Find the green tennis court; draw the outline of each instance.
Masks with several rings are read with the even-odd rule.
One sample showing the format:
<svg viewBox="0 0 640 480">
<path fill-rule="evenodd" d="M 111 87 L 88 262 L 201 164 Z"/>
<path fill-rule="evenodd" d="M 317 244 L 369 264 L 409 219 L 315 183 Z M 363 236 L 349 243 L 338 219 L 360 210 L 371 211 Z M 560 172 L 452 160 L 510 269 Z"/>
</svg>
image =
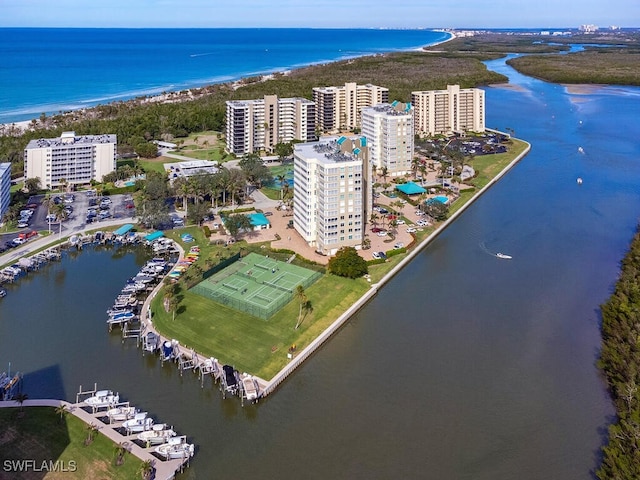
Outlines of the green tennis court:
<svg viewBox="0 0 640 480">
<path fill-rule="evenodd" d="M 194 286 L 191 291 L 223 304 L 263 319 L 267 319 L 292 300 L 298 285 L 308 288 L 320 277 L 321 273 L 254 253 L 249 254 Z"/>
</svg>

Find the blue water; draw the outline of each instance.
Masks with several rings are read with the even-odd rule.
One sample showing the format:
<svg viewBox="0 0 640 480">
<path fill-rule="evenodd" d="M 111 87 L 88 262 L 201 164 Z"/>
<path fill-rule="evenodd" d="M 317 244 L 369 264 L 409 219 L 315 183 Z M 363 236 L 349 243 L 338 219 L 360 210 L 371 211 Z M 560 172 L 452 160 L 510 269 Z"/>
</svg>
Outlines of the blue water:
<svg viewBox="0 0 640 480">
<path fill-rule="evenodd" d="M 1 28 L 0 36 L 0 123 L 32 119 L 43 113 L 56 113 L 133 97 L 183 89 L 311 64 L 383 52 L 410 49 L 445 40 L 450 34 L 425 30 L 321 29 L 99 29 Z"/>
</svg>

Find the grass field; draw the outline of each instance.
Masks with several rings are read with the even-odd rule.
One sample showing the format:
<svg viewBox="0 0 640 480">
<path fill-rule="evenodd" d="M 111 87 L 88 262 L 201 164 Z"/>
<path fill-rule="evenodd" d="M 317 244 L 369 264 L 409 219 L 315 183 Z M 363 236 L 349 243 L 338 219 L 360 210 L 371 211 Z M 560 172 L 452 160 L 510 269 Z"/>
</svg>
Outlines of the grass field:
<svg viewBox="0 0 640 480">
<path fill-rule="evenodd" d="M 297 286 L 307 287 L 313 283 L 314 279 L 321 275 L 316 272 L 254 253 L 250 253 L 240 260 L 204 280 L 191 289 L 192 292 L 263 319 L 267 319 L 286 304 L 291 301 L 294 296 Z"/>
<path fill-rule="evenodd" d="M 101 433 L 96 433 L 92 443 L 84 445 L 89 432 L 85 423 L 72 415 L 66 414 L 61 418 L 52 407 L 25 407 L 23 413 L 17 408 L 0 408 L 0 464 L 4 469 L 6 460 L 34 460 L 39 467 L 43 461 L 61 462 L 57 465 L 68 467 L 74 462 L 76 466 L 75 471 L 48 473 L 45 477 L 44 472 L 11 472 L 7 477 L 0 475 L 0 478 L 23 479 L 45 478 L 49 480 L 88 479 L 104 480 L 141 478 L 139 473 L 142 463 L 137 457 L 127 453 L 123 465 L 115 466 L 116 445 Z"/>
<path fill-rule="evenodd" d="M 246 371 L 268 380 L 287 364 L 287 348 L 294 344 L 300 349 L 305 347 L 357 300 L 370 286 L 364 279 L 352 280 L 331 275 L 326 275 L 304 291 L 313 306 L 313 311 L 307 315 L 299 328 L 295 329 L 300 304 L 294 299 L 266 321 L 230 308 L 188 291 L 181 293 L 182 299 L 174 321 L 172 315 L 163 310 L 162 295 L 158 295 L 152 304 L 154 323 L 157 329 L 167 337 L 179 339 L 181 343 L 207 356 L 213 356 L 241 371 Z"/>
</svg>

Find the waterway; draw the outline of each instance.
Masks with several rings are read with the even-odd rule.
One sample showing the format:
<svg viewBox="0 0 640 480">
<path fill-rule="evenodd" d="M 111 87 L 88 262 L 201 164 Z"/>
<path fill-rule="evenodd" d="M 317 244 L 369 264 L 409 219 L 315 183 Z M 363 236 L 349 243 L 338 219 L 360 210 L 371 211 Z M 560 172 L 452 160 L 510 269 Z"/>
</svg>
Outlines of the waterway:
<svg viewBox="0 0 640 480">
<path fill-rule="evenodd" d="M 599 449 L 614 411 L 595 365 L 599 346 L 599 307 L 613 288 L 619 265 L 637 225 L 640 196 L 640 127 L 636 120 L 640 105 L 640 88 L 607 87 L 582 95 L 568 93 L 565 87 L 522 77 L 498 59 L 488 66 L 509 76 L 513 88 L 487 87 L 487 126 L 514 132 L 533 144 L 531 152 L 395 278 L 333 338 L 271 396 L 256 406 L 241 407 L 235 399 L 222 400 L 217 389 L 201 388 L 195 375 L 178 373 L 106 332 L 104 311 L 124 282 L 144 260 L 144 253 L 109 251 L 86 252 L 50 266 L 12 289 L 0 305 L 0 361 L 31 374 L 25 385 L 31 398 L 54 395 L 73 400 L 79 384 L 107 386 L 187 435 L 199 446 L 191 467 L 181 478 L 259 478 L 364 479 L 419 478 L 492 480 L 591 479 L 598 463 Z M 510 261 L 494 257 L 498 251 L 514 256 Z"/>
</svg>

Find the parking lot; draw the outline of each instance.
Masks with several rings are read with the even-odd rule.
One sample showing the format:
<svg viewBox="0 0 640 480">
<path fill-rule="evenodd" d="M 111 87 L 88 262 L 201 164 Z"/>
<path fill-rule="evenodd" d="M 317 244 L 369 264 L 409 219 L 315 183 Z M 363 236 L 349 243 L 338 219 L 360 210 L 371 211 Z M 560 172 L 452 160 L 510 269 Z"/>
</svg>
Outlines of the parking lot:
<svg viewBox="0 0 640 480">
<path fill-rule="evenodd" d="M 20 223 L 17 231 L 0 236 L 0 250 L 9 249 L 21 243 L 18 238 L 25 237 L 25 241 L 33 237 L 32 231 L 50 231 L 65 236 L 84 228 L 89 224 L 96 224 L 97 229 L 100 222 L 106 220 L 132 218 L 136 213 L 131 195 L 117 195 L 98 197 L 95 191 L 83 191 L 70 194 L 54 194 L 50 195 L 51 208 L 47 206 L 44 194 L 30 197 L 21 217 L 24 222 Z M 67 209 L 68 215 L 61 225 L 55 215 L 50 212 L 55 204 L 63 204 Z M 27 214 L 27 210 L 33 213 Z"/>
</svg>

